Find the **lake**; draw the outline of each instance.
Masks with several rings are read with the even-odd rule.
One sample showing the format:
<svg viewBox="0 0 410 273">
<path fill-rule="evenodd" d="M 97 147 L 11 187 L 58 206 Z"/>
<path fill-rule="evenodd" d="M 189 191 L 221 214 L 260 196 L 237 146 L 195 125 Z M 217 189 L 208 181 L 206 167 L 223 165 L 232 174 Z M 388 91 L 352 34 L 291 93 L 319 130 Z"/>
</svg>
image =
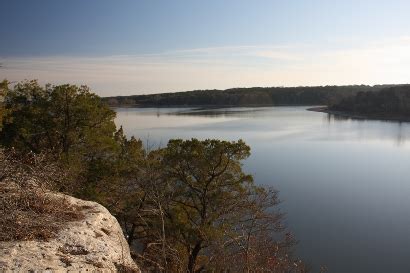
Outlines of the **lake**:
<svg viewBox="0 0 410 273">
<path fill-rule="evenodd" d="M 286 223 L 298 239 L 297 254 L 316 268 L 320 265 L 326 265 L 331 273 L 410 273 L 410 123 L 340 119 L 324 113 L 306 111 L 306 107 L 261 107 L 253 108 L 195 109 L 185 108 L 117 108 L 116 125 L 123 125 L 126 135 L 141 138 L 148 147 L 165 146 L 170 138 L 216 138 L 230 140 L 242 139 L 251 147 L 252 155 L 244 164 L 244 169 L 253 175 L 257 184 L 272 185 L 280 191 L 281 210 L 286 213 Z"/>
</svg>

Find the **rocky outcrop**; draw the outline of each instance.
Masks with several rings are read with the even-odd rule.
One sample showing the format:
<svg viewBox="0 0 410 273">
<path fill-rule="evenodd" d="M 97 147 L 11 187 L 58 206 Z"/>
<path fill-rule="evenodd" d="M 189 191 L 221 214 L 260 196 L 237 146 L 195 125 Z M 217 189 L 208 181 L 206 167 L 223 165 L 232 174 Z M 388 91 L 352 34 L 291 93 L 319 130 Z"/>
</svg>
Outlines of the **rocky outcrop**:
<svg viewBox="0 0 410 273">
<path fill-rule="evenodd" d="M 53 272 L 80 271 L 107 272 L 141 272 L 131 258 L 128 245 L 124 237 L 121 229 L 116 219 L 110 214 L 106 208 L 94 202 L 85 201 L 64 195 L 58 195 L 58 198 L 64 198 L 70 203 L 80 208 L 84 215 L 84 219 L 80 221 L 69 222 L 57 233 L 55 237 L 46 241 L 18 241 L 0 242 L 0 271 L 16 271 L 20 272 L 47 271 Z"/>
</svg>

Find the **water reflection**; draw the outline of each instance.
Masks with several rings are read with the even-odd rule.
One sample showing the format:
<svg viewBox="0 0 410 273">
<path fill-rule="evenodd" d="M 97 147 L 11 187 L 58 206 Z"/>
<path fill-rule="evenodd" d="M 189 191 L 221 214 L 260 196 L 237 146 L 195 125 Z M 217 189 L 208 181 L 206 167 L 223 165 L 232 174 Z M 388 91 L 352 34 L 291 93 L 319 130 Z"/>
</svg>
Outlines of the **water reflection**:
<svg viewBox="0 0 410 273">
<path fill-rule="evenodd" d="M 337 123 L 344 123 L 349 125 L 351 131 L 356 132 L 360 140 L 378 139 L 389 140 L 393 142 L 398 146 L 402 146 L 406 144 L 410 137 L 410 123 L 406 122 L 398 121 L 390 121 L 386 120 L 380 121 L 376 120 L 351 118 L 343 116 L 330 114 L 325 114 L 324 118 L 329 126 L 338 126 Z"/>
<path fill-rule="evenodd" d="M 211 109 L 201 108 L 117 108 L 118 117 L 116 122 L 121 122 L 129 133 L 139 133 L 135 130 L 150 130 L 154 131 L 173 128 L 190 127 L 188 131 L 206 131 L 214 128 L 219 132 L 228 130 L 230 132 L 240 132 L 237 136 L 244 135 L 248 132 L 252 132 L 254 138 L 269 140 L 278 139 L 285 137 L 302 138 L 319 141 L 350 141 L 371 142 L 369 141 L 392 143 L 398 146 L 407 146 L 410 138 L 410 123 L 395 121 L 383 121 L 356 119 L 330 114 L 306 111 L 306 107 L 262 107 L 258 108 L 246 107 L 236 108 L 215 108 Z"/>
<path fill-rule="evenodd" d="M 266 112 L 266 108 L 261 107 L 259 108 L 252 108 L 238 107 L 233 108 L 215 108 L 211 109 L 207 108 L 199 108 L 195 109 L 183 110 L 176 112 L 169 113 L 169 115 L 176 115 L 199 116 L 203 116 L 212 118 L 216 118 L 232 116 L 243 117 L 255 117 L 257 113 L 262 112 Z"/>
</svg>

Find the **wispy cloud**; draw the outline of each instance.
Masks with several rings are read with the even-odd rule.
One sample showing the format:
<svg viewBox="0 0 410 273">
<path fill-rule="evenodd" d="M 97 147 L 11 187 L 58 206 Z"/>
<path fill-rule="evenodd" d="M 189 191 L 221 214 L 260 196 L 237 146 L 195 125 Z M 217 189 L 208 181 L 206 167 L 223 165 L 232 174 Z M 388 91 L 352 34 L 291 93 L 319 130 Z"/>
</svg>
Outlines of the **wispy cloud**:
<svg viewBox="0 0 410 273">
<path fill-rule="evenodd" d="M 181 90 L 259 86 L 286 86 L 309 85 L 344 84 L 406 83 L 410 81 L 410 37 L 401 37 L 391 40 L 377 41 L 373 43 L 352 48 L 334 49 L 327 49 L 310 45 L 292 45 L 230 46 L 179 50 L 152 54 L 107 56 L 97 57 L 61 57 L 57 56 L 22 58 L 1 58 L 0 78 L 8 78 L 9 80 L 38 79 L 42 82 L 88 84 L 101 95 L 132 94 L 174 91 Z"/>
</svg>

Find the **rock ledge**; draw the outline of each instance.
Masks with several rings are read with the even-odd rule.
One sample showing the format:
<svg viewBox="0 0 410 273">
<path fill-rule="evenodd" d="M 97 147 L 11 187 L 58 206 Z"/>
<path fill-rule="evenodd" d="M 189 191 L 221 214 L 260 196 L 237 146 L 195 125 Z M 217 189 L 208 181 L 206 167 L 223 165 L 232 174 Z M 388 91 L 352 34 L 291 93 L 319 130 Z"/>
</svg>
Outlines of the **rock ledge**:
<svg viewBox="0 0 410 273">
<path fill-rule="evenodd" d="M 58 194 L 56 198 L 64 198 L 70 203 L 81 208 L 85 216 L 83 220 L 67 223 L 65 228 L 58 232 L 57 237 L 46 241 L 28 241 L 0 242 L 0 271 L 17 271 L 21 272 L 46 271 L 54 272 L 79 271 L 114 272 L 118 271 L 125 272 L 141 272 L 131 258 L 129 248 L 121 229 L 116 219 L 109 213 L 107 209 L 97 203 L 78 199 L 69 196 Z"/>
</svg>

